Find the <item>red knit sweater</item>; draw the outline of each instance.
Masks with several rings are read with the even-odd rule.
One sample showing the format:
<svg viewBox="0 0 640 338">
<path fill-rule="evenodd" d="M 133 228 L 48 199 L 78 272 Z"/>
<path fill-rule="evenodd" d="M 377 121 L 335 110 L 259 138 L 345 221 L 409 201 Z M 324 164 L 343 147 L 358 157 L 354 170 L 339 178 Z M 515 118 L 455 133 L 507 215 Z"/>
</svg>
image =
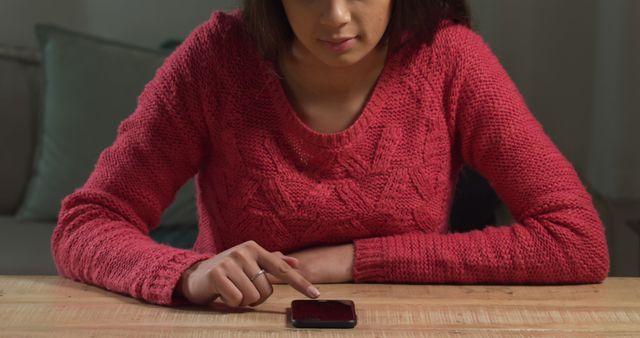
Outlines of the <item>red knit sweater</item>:
<svg viewBox="0 0 640 338">
<path fill-rule="evenodd" d="M 520 93 L 481 36 L 461 25 L 441 25 L 432 45 L 422 47 L 416 55 L 404 50 L 391 53 L 361 116 L 346 130 L 333 134 L 321 134 L 306 126 L 289 104 L 273 63 L 263 60 L 243 29 L 239 14 L 216 13 L 196 29 L 167 60 L 141 94 L 136 111 L 120 125 L 115 143 L 104 151 L 86 184 L 65 198 L 52 240 L 53 257 L 61 275 L 160 304 L 174 304 L 172 293 L 182 272 L 194 263 L 250 239 L 271 251 L 293 252 L 310 246 L 355 243 L 354 282 L 429 283 L 587 283 L 603 281 L 609 270 L 609 260 L 603 226 L 573 167 L 560 153 L 528 109 Z M 513 214 L 518 223 L 463 233 L 448 233 L 448 216 L 458 173 L 465 162 L 486 177 Z M 196 174 L 199 235 L 192 251 L 157 244 L 148 236 L 181 185 Z"/>
</svg>

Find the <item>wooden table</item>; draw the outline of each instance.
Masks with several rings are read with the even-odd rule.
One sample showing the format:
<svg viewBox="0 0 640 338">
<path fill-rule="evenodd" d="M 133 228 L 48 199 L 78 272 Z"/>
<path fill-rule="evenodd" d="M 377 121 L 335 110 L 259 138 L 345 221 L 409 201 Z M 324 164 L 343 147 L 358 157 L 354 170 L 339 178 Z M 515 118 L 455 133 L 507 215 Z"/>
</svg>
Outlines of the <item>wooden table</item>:
<svg viewBox="0 0 640 338">
<path fill-rule="evenodd" d="M 287 285 L 275 285 L 274 293 L 268 301 L 254 309 L 247 308 L 225 313 L 223 307 L 213 309 L 194 307 L 171 308 L 149 304 L 121 295 L 54 276 L 0 276 L 0 336 L 15 337 L 92 337 L 96 336 L 173 337 L 184 336 L 215 337 L 420 337 L 429 335 L 446 336 L 611 336 L 640 336 L 640 278 L 609 278 L 603 284 L 568 286 L 484 286 L 357 284 L 335 284 L 319 285 L 324 299 L 352 299 L 357 304 L 358 324 L 355 329 L 296 329 L 288 323 L 290 301 L 303 297 Z"/>
</svg>

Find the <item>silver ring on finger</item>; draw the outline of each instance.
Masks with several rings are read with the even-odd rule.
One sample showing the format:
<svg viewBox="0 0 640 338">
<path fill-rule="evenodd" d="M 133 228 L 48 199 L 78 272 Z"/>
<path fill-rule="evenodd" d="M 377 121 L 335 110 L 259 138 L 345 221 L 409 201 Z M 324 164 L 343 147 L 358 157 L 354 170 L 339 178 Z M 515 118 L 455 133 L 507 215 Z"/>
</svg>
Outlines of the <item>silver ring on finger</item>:
<svg viewBox="0 0 640 338">
<path fill-rule="evenodd" d="M 260 269 L 257 273 L 250 278 L 250 281 L 253 282 L 260 276 L 264 274 L 266 271 L 264 269 Z"/>
</svg>

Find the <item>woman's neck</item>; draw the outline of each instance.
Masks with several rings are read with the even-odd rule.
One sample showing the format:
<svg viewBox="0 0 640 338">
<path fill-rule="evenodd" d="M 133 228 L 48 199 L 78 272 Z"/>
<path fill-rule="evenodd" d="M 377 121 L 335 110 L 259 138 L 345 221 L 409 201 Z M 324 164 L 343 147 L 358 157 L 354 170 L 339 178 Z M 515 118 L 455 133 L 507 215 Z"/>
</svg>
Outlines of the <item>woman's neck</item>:
<svg viewBox="0 0 640 338">
<path fill-rule="evenodd" d="M 334 67 L 327 65 L 313 56 L 305 49 L 295 44 L 288 52 L 283 53 L 279 61 L 280 70 L 287 86 L 293 91 L 305 96 L 326 97 L 337 99 L 341 97 L 347 97 L 355 93 L 368 90 L 374 85 L 384 66 L 387 52 L 386 47 L 378 47 L 358 62 L 352 65 L 343 67 Z"/>
</svg>

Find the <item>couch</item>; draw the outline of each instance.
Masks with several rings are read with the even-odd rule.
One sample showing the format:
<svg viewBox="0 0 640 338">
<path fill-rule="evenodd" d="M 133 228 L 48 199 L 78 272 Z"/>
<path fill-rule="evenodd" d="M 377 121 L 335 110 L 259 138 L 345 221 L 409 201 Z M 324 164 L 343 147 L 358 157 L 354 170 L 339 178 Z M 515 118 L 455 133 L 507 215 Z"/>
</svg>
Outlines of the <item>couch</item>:
<svg viewBox="0 0 640 338">
<path fill-rule="evenodd" d="M 85 181 L 100 151 L 111 143 L 115 135 L 117 124 L 135 108 L 137 96 L 166 56 L 176 43 L 169 41 L 156 51 L 141 48 L 65 30 L 57 27 L 43 25 L 36 28 L 40 45 L 38 49 L 0 45 L 0 170 L 0 274 L 57 274 L 50 251 L 50 238 L 56 223 L 56 217 L 62 199 Z M 162 224 L 150 234 L 156 241 L 183 248 L 191 247 L 197 234 L 193 182 L 189 182 L 179 193 L 174 204 L 164 215 Z M 53 120 L 79 120 L 73 115 L 86 109 L 86 97 L 98 103 L 94 116 L 89 115 L 83 125 L 96 121 L 86 132 L 96 144 L 87 147 L 88 138 L 79 141 L 79 135 L 70 135 L 69 140 L 59 139 L 67 133 L 73 134 L 73 130 L 57 130 Z M 112 76 L 113 70 L 99 70 L 109 63 L 116 63 L 124 70 Z M 97 69 L 90 76 L 92 81 L 77 75 L 85 69 Z M 59 150 L 67 167 L 61 167 L 54 156 Z M 105 114 L 104 109 L 118 111 L 118 114 Z M 122 82 L 116 82 L 108 77 L 122 77 Z M 72 92 L 82 89 L 84 93 L 78 96 Z M 59 88 L 72 88 L 66 92 Z M 109 83 L 97 86 L 96 82 Z M 58 77 L 58 73 L 70 75 Z"/>
<path fill-rule="evenodd" d="M 100 151 L 112 142 L 118 122 L 134 110 L 137 96 L 170 50 L 149 50 L 49 26 L 39 26 L 36 30 L 40 48 L 22 48 L 11 46 L 0 46 L 0 189 L 0 274 L 56 274 L 50 250 L 50 238 L 55 226 L 61 199 L 85 182 Z M 509 222 L 508 213 L 486 181 L 469 169 L 465 169 L 456 191 L 451 220 L 451 230 L 457 232 L 479 229 L 488 224 L 505 224 Z M 197 231 L 192 181 L 179 192 L 175 202 L 164 215 L 160 225 L 151 234 L 155 241 L 188 249 L 194 242 Z M 168 42 L 164 46 L 175 47 L 176 43 Z M 119 65 L 111 70 L 112 63 Z"/>
</svg>

